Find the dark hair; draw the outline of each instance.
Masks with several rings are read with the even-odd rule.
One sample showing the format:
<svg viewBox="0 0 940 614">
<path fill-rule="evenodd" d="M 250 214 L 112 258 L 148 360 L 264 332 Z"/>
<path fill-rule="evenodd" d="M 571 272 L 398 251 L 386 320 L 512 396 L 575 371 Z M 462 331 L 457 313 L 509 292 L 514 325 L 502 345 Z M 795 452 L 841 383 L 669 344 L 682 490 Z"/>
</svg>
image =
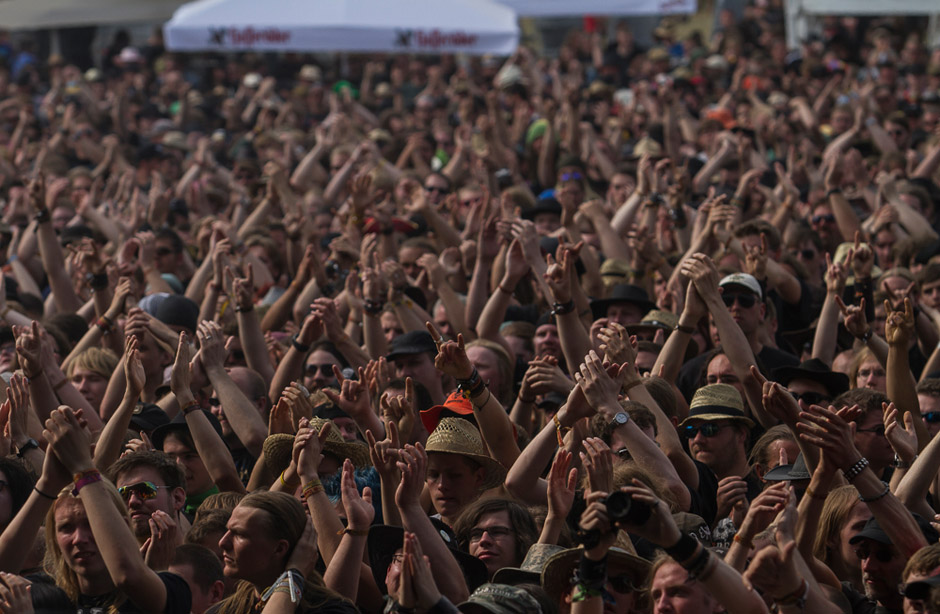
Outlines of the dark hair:
<svg viewBox="0 0 940 614">
<path fill-rule="evenodd" d="M 50 326 L 54 327 L 63 334 L 71 348 L 75 346 L 89 330 L 88 324 L 86 320 L 77 314 L 73 313 L 60 313 L 47 318 L 44 323 L 49 328 Z"/>
<path fill-rule="evenodd" d="M 121 457 L 107 469 L 107 477 L 116 484 L 118 476 L 124 473 L 140 467 L 148 467 L 157 471 L 167 487 L 172 489 L 179 488 L 186 488 L 185 476 L 179 465 L 163 452 L 155 450 L 145 450 L 132 452 Z"/>
<path fill-rule="evenodd" d="M 659 376 L 650 376 L 644 382 L 645 387 L 664 414 L 669 418 L 678 417 L 678 405 L 676 395 L 672 385 L 666 379 Z"/>
<path fill-rule="evenodd" d="M 175 254 L 179 254 L 183 252 L 185 245 L 183 241 L 177 232 L 167 227 L 163 227 L 154 232 L 154 239 L 167 239 L 171 244 L 171 248 Z"/>
<path fill-rule="evenodd" d="M 210 538 L 216 533 L 220 533 L 224 534 L 227 530 L 227 524 L 231 515 L 231 511 L 216 509 L 201 515 L 195 520 L 190 528 L 185 535 L 184 542 L 188 544 L 202 545 L 206 539 Z"/>
<path fill-rule="evenodd" d="M 11 498 L 11 513 L 10 520 L 12 520 L 25 503 L 32 492 L 35 482 L 24 464 L 17 459 L 3 456 L 0 460 L 0 468 L 6 477 L 7 483 Z"/>
<path fill-rule="evenodd" d="M 831 403 L 836 409 L 858 405 L 863 412 L 863 417 L 871 412 L 877 412 L 880 416 L 882 412 L 882 403 L 888 403 L 889 399 L 885 394 L 869 388 L 854 388 L 837 396 Z"/>
<path fill-rule="evenodd" d="M 203 591 L 208 590 L 215 582 L 224 580 L 223 567 L 218 557 L 210 550 L 203 546 L 195 544 L 183 544 L 177 546 L 172 563 L 174 565 L 189 565 L 192 569 L 192 577 Z"/>
<path fill-rule="evenodd" d="M 507 512 L 510 522 L 515 542 L 515 560 L 517 565 L 523 561 L 530 546 L 538 540 L 538 530 L 532 516 L 524 506 L 511 499 L 503 498 L 487 498 L 477 500 L 466 507 L 454 524 L 453 528 L 461 548 L 465 550 L 469 550 L 470 532 L 484 515 L 503 511 Z"/>
<path fill-rule="evenodd" d="M 917 383 L 916 390 L 916 394 L 924 394 L 925 396 L 940 397 L 940 378 L 926 378 Z"/>
<path fill-rule="evenodd" d="M 759 219 L 754 219 L 741 224 L 734 232 L 734 237 L 741 238 L 751 236 L 760 236 L 762 233 L 766 235 L 768 249 L 774 251 L 778 250 L 781 245 L 781 235 L 779 230 L 767 221 Z"/>
</svg>

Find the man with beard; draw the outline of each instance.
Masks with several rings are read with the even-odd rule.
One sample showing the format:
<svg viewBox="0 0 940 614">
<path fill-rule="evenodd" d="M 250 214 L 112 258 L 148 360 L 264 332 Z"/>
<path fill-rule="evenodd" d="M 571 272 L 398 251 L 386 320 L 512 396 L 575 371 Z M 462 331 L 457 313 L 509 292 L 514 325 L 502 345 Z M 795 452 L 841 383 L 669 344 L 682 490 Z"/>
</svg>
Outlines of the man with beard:
<svg viewBox="0 0 940 614">
<path fill-rule="evenodd" d="M 151 556 L 165 555 L 166 560 L 155 561 L 147 558 L 151 564 L 160 563 L 164 566 L 154 568 L 164 570 L 171 561 L 176 546 L 183 543 L 183 536 L 190 525 L 179 513 L 184 504 L 186 496 L 184 475 L 179 466 L 162 452 L 151 450 L 133 452 L 123 456 L 110 467 L 109 475 L 127 505 L 130 514 L 131 526 L 137 540 L 142 546 L 150 539 L 149 549 Z"/>
</svg>

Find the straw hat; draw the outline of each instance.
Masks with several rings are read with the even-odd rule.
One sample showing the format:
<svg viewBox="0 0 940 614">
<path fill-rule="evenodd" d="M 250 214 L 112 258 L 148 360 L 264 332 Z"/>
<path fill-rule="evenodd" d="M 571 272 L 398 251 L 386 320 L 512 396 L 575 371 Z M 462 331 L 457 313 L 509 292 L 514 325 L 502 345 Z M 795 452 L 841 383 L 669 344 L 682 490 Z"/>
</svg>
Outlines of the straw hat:
<svg viewBox="0 0 940 614">
<path fill-rule="evenodd" d="M 740 394 L 736 388 L 727 384 L 711 384 L 698 389 L 695 393 L 691 402 L 689 415 L 679 426 L 685 426 L 692 420 L 714 421 L 721 420 L 732 420 L 742 422 L 749 428 L 753 428 L 755 423 L 745 415 L 743 401 Z"/>
<path fill-rule="evenodd" d="M 364 444 L 359 442 L 348 442 L 343 439 L 338 428 L 333 424 L 323 448 L 323 452 L 329 454 L 341 460 L 349 458 L 356 468 L 365 468 L 371 466 L 371 460 L 368 447 Z M 265 463 L 273 473 L 279 473 L 289 466 L 295 435 L 281 433 L 269 435 L 263 445 Z M 310 427 L 317 433 L 325 423 L 332 421 L 313 416 L 310 420 Z"/>
<path fill-rule="evenodd" d="M 541 581 L 542 586 L 553 600 L 560 601 L 571 584 L 575 570 L 576 572 L 584 547 L 578 547 L 561 551 L 548 559 L 542 572 Z M 650 562 L 638 556 L 628 537 L 623 539 L 618 535 L 617 545 L 609 550 L 608 559 L 608 575 L 615 575 L 616 571 L 623 569 L 632 574 L 634 580 L 633 585 L 641 588 L 650 570 Z"/>
<path fill-rule="evenodd" d="M 476 427 L 466 420 L 460 418 L 446 417 L 441 419 L 434 431 L 429 435 L 425 448 L 428 453 L 436 452 L 462 455 L 480 464 L 486 471 L 483 488 L 488 489 L 500 486 L 505 479 L 506 471 L 498 462 L 489 455 L 480 433 Z"/>
<path fill-rule="evenodd" d="M 513 585 L 522 584 L 539 584 L 541 580 L 541 574 L 551 557 L 566 549 L 555 544 L 534 543 L 529 549 L 520 567 L 505 567 L 497 570 L 492 579 L 492 583 Z"/>
</svg>

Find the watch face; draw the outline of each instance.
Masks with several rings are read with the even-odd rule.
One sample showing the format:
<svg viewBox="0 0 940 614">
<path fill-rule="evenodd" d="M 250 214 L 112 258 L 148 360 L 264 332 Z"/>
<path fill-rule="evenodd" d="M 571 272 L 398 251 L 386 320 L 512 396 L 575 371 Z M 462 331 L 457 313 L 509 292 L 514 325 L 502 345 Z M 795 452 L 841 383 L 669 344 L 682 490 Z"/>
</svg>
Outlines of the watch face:
<svg viewBox="0 0 940 614">
<path fill-rule="evenodd" d="M 616 414 L 614 418 L 614 421 L 619 424 L 624 424 L 628 421 L 629 417 L 626 413 L 621 412 L 617 414 Z"/>
</svg>

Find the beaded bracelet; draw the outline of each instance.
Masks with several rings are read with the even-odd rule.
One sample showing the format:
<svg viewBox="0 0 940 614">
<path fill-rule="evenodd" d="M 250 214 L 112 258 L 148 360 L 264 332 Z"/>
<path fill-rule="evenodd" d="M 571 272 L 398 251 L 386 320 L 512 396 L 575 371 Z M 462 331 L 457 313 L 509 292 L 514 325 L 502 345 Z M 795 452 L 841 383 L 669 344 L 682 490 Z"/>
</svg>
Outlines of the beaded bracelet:
<svg viewBox="0 0 940 614">
<path fill-rule="evenodd" d="M 859 501 L 866 503 L 871 503 L 879 501 L 890 493 L 890 487 L 887 482 L 882 482 L 884 485 L 884 490 L 878 494 L 873 497 L 867 498 L 859 494 Z"/>
</svg>

